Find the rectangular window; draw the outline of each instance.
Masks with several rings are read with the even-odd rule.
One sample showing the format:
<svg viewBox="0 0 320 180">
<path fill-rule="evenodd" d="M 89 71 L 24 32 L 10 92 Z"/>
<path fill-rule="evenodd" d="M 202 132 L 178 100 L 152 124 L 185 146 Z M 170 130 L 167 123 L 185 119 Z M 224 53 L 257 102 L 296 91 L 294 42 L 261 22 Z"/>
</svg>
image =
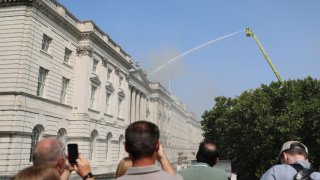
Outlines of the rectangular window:
<svg viewBox="0 0 320 180">
<path fill-rule="evenodd" d="M 95 99 L 97 87 L 93 86 L 91 86 L 91 91 L 90 104 L 90 108 L 93 109 L 95 108 Z"/>
<path fill-rule="evenodd" d="M 42 46 L 42 50 L 45 50 L 43 51 L 48 52 L 50 44 L 51 44 L 52 40 L 52 38 L 51 38 L 45 34 L 43 34 Z"/>
<path fill-rule="evenodd" d="M 111 93 L 107 92 L 106 95 L 106 107 L 105 112 L 108 113 L 109 113 L 109 107 L 110 103 L 109 105 L 110 101 Z"/>
<path fill-rule="evenodd" d="M 97 66 L 99 62 L 98 60 L 94 59 L 93 60 L 93 65 L 92 72 L 97 73 Z"/>
<path fill-rule="evenodd" d="M 61 91 L 60 102 L 63 103 L 65 102 L 65 98 L 66 96 L 69 83 L 70 80 L 66 78 L 63 77 L 62 80 L 62 87 Z"/>
<path fill-rule="evenodd" d="M 118 100 L 118 117 L 122 117 L 122 104 L 123 100 L 124 99 L 120 98 Z"/>
<path fill-rule="evenodd" d="M 39 70 L 38 80 L 37 95 L 38 96 L 43 97 L 45 85 L 46 79 L 48 72 L 49 71 L 43 68 L 41 66 Z"/>
<path fill-rule="evenodd" d="M 107 71 L 107 80 L 110 81 L 112 72 L 112 69 L 108 68 Z"/>
<path fill-rule="evenodd" d="M 72 53 L 72 51 L 67 48 L 65 48 L 64 62 L 67 63 L 69 62 L 70 57 Z"/>
</svg>

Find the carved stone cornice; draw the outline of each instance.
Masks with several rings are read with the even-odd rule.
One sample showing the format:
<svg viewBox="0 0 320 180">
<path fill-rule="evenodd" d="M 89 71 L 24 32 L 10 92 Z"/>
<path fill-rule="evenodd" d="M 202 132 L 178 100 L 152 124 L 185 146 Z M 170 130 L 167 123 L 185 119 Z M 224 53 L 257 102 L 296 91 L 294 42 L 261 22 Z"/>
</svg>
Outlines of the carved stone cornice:
<svg viewBox="0 0 320 180">
<path fill-rule="evenodd" d="M 157 97 L 150 97 L 150 102 L 159 102 L 159 98 Z"/>
<path fill-rule="evenodd" d="M 51 19 L 72 34 L 78 38 L 83 39 L 89 39 L 93 41 L 99 45 L 103 48 L 119 62 L 127 68 L 129 69 L 132 68 L 132 60 L 127 57 L 130 56 L 122 50 L 120 50 L 121 53 L 118 52 L 114 46 L 117 46 L 111 39 L 107 40 L 113 42 L 107 42 L 94 32 L 97 28 L 103 34 L 104 34 L 95 24 L 94 31 L 81 32 L 78 28 L 77 24 L 82 24 L 83 22 L 79 20 L 66 9 L 56 0 L 0 0 L 0 7 L 11 6 L 16 6 L 23 5 L 32 6 L 36 7 L 39 11 L 41 11 L 45 14 Z M 62 8 L 65 13 L 61 14 L 57 8 Z"/>
<path fill-rule="evenodd" d="M 91 40 L 102 48 L 104 48 L 108 54 L 109 54 L 120 63 L 125 66 L 125 67 L 129 69 L 132 68 L 132 64 L 121 55 L 120 56 L 119 52 L 114 49 L 110 43 L 106 42 L 93 31 L 89 31 L 85 32 L 81 32 L 80 39 L 89 39 Z M 111 39 L 108 40 L 111 41 Z"/>
<path fill-rule="evenodd" d="M 94 32 L 92 31 L 84 31 L 86 32 L 81 32 L 80 37 L 80 39 L 90 39 L 94 36 Z"/>
<path fill-rule="evenodd" d="M 62 5 L 60 5 L 60 3 L 55 0 L 0 0 L 0 7 L 15 6 L 19 6 L 23 5 L 36 7 L 39 11 L 41 11 L 58 24 L 65 28 L 67 31 L 74 35 L 78 37 L 80 36 L 80 32 L 78 28 L 74 25 L 80 21 L 67 11 L 66 15 L 69 18 L 67 18 L 59 14 L 57 10 L 56 11 L 57 7 L 62 7 Z M 37 14 L 34 15 L 37 16 Z"/>
<path fill-rule="evenodd" d="M 88 45 L 86 46 L 78 46 L 77 49 L 77 54 L 79 55 L 92 57 L 93 51 L 94 51 L 92 47 Z"/>
<path fill-rule="evenodd" d="M 1 7 L 6 6 L 21 5 L 29 5 L 29 6 L 33 5 L 33 0 L 0 0 L 0 5 Z"/>
</svg>

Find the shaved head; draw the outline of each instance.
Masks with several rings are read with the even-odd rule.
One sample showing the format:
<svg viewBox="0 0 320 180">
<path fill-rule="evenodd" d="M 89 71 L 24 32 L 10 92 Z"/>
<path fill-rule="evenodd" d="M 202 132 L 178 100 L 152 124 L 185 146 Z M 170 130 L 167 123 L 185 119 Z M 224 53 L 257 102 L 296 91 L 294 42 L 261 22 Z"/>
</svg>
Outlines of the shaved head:
<svg viewBox="0 0 320 180">
<path fill-rule="evenodd" d="M 33 165 L 37 167 L 45 167 L 56 168 L 60 171 L 64 169 L 66 157 L 64 150 L 64 146 L 63 143 L 58 140 L 54 138 L 47 138 L 38 142 L 35 149 L 33 156 Z"/>
</svg>

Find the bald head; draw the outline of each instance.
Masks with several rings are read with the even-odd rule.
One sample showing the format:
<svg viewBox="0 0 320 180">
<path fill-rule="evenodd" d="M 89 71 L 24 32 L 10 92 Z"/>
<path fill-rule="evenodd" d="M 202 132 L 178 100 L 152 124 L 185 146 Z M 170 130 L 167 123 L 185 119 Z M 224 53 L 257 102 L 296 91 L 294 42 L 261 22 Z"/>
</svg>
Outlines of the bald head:
<svg viewBox="0 0 320 180">
<path fill-rule="evenodd" d="M 63 147 L 63 143 L 56 139 L 52 138 L 47 138 L 38 142 L 33 155 L 33 165 L 39 167 L 45 167 L 58 168 L 59 171 L 64 168 L 66 157 Z"/>
<path fill-rule="evenodd" d="M 211 166 L 213 166 L 217 163 L 219 156 L 219 152 L 217 148 L 217 146 L 214 140 L 210 139 L 205 139 L 204 141 L 200 143 L 198 152 L 197 153 L 196 157 L 198 162 L 201 162 L 206 163 Z"/>
</svg>

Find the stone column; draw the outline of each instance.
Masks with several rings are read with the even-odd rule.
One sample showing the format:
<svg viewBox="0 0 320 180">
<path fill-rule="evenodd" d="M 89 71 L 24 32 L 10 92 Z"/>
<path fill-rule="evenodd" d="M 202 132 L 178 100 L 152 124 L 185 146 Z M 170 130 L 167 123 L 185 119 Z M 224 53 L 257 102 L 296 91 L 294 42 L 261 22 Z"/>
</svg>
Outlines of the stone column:
<svg viewBox="0 0 320 180">
<path fill-rule="evenodd" d="M 144 105 L 143 114 L 145 119 L 147 119 L 146 110 L 147 112 L 147 99 L 146 98 L 148 97 L 144 96 Z"/>
<path fill-rule="evenodd" d="M 131 111 L 130 122 L 134 122 L 135 120 L 135 111 L 136 97 L 136 91 L 134 87 L 132 87 L 131 90 Z"/>
<path fill-rule="evenodd" d="M 144 104 L 144 94 L 142 93 L 140 97 L 140 109 L 139 113 L 140 117 L 141 120 L 145 120 L 145 118 L 143 114 Z"/>
<path fill-rule="evenodd" d="M 140 118 L 144 120 L 146 120 L 146 99 L 144 93 L 141 99 L 141 105 Z"/>
<path fill-rule="evenodd" d="M 136 121 L 139 120 L 140 120 L 140 103 L 141 99 L 140 92 L 137 92 L 136 101 L 136 117 L 135 115 L 136 119 L 135 117 Z"/>
<path fill-rule="evenodd" d="M 131 123 L 131 105 L 132 101 L 131 103 L 132 99 L 132 88 L 134 88 L 130 85 L 128 85 L 129 87 L 129 92 L 128 90 L 129 97 L 126 99 L 128 99 L 127 110 L 127 117 L 128 123 Z"/>
</svg>

